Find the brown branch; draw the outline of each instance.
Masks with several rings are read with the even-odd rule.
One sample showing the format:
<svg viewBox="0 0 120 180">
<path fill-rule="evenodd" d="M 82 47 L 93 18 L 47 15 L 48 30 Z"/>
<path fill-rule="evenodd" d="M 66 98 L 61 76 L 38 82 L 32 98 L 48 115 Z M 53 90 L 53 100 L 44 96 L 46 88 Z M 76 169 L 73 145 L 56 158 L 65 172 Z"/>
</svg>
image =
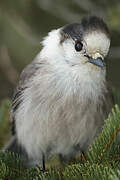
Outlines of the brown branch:
<svg viewBox="0 0 120 180">
<path fill-rule="evenodd" d="M 102 158 L 104 153 L 105 153 L 112 143 L 114 138 L 115 138 L 114 134 L 113 133 L 110 139 L 103 150 L 101 154 L 99 156 L 101 160 Z M 119 130 L 120 132 L 120 125 L 119 125 L 116 130 L 116 136 Z"/>
</svg>

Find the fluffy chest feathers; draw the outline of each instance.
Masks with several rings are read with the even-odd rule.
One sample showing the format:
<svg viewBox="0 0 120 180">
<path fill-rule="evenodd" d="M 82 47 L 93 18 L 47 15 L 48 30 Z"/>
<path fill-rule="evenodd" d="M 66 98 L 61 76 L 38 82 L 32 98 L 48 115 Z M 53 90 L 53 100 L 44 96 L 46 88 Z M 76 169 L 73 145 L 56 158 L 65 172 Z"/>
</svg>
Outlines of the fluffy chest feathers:
<svg viewBox="0 0 120 180">
<path fill-rule="evenodd" d="M 100 72 L 95 76 L 90 72 L 86 72 L 84 68 L 81 74 L 80 70 L 77 66 L 72 69 L 67 69 L 57 70 L 52 69 L 48 74 L 47 72 L 41 77 L 39 72 L 33 77 L 37 79 L 30 82 L 29 88 L 26 88 L 23 93 L 24 99 L 19 108 L 16 114 L 17 123 L 16 124 L 17 132 L 17 136 L 19 141 L 27 150 L 28 154 L 36 156 L 36 159 L 39 155 L 39 151 L 47 152 L 49 148 L 51 150 L 49 154 L 48 152 L 48 156 L 58 153 L 62 153 L 67 154 L 72 153 L 73 147 L 79 145 L 82 149 L 86 149 L 91 142 L 98 131 L 98 127 L 99 128 L 103 122 L 105 116 L 102 112 L 102 101 L 104 98 L 104 93 L 106 90 L 104 84 L 104 76 L 101 76 Z M 29 133 L 29 139 L 27 138 Z M 34 146 L 34 141 L 36 143 Z"/>
</svg>

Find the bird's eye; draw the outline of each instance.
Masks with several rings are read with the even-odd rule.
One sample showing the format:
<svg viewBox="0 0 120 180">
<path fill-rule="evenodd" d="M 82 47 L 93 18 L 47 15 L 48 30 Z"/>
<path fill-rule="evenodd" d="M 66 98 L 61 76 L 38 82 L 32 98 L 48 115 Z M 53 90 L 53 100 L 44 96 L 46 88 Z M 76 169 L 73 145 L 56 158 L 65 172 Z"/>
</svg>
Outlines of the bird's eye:
<svg viewBox="0 0 120 180">
<path fill-rule="evenodd" d="M 83 46 L 83 44 L 82 43 L 78 41 L 77 43 L 76 41 L 75 47 L 76 51 L 81 51 Z"/>
</svg>

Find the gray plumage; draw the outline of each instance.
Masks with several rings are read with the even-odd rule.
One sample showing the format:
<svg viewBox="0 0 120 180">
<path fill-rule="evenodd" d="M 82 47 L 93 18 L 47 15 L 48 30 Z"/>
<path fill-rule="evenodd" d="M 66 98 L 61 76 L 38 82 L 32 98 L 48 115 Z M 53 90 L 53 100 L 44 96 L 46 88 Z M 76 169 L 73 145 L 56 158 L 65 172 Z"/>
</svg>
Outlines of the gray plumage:
<svg viewBox="0 0 120 180">
<path fill-rule="evenodd" d="M 110 41 L 108 28 L 105 23 L 99 18 L 95 17 L 91 17 L 83 20 L 81 24 L 75 24 L 69 25 L 49 33 L 48 37 L 43 42 L 43 49 L 33 62 L 25 68 L 21 74 L 19 83 L 14 93 L 11 114 L 12 131 L 14 140 L 12 142 L 6 149 L 16 151 L 16 148 L 13 148 L 12 144 L 17 143 L 17 150 L 20 146 L 24 153 L 19 153 L 26 157 L 26 166 L 32 166 L 43 163 L 43 156 L 46 160 L 57 154 L 58 154 L 64 159 L 68 160 L 73 157 L 79 152 L 86 151 L 95 138 L 101 130 L 102 125 L 110 112 L 113 105 L 113 101 L 112 94 L 106 79 L 106 67 L 101 67 L 97 66 L 98 56 L 99 54 L 101 62 L 108 53 Z M 77 52 L 74 47 L 75 43 L 80 41 L 83 46 L 81 52 Z M 94 57 L 95 64 L 91 63 L 88 59 Z"/>
</svg>

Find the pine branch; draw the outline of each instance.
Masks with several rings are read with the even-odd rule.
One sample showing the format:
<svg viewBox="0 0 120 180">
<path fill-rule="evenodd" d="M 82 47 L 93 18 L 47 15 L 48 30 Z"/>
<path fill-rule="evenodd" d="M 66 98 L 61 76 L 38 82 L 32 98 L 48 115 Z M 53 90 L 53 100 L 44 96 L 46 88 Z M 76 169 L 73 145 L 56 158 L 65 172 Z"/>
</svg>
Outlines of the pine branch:
<svg viewBox="0 0 120 180">
<path fill-rule="evenodd" d="M 115 109 L 112 110 L 112 113 L 107 120 L 106 120 L 102 131 L 98 138 L 97 137 L 93 144 L 89 150 L 87 154 L 87 157 L 90 162 L 101 163 L 99 162 L 104 162 L 105 158 L 107 158 L 111 155 L 115 155 L 114 154 L 115 151 L 118 155 L 120 151 L 120 146 L 118 145 L 119 137 L 118 139 L 118 134 L 120 131 L 120 110 L 118 106 L 116 104 Z"/>
</svg>

